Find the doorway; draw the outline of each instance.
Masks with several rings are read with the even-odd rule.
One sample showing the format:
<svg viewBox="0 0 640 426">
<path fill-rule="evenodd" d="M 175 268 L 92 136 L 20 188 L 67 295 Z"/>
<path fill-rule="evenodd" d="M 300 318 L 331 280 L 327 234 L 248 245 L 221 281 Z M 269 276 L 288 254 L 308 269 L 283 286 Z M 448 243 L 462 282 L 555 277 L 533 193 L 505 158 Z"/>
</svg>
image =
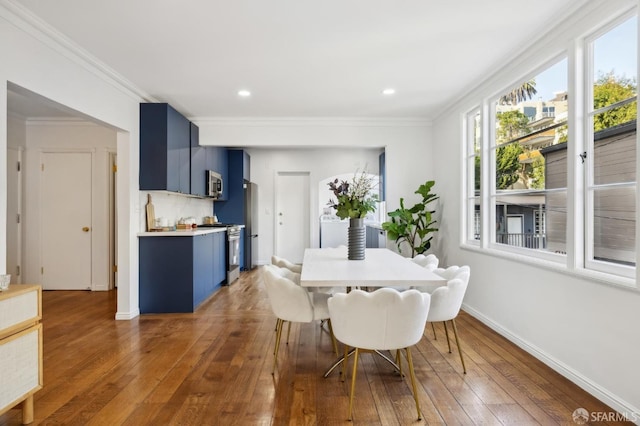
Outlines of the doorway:
<svg viewBox="0 0 640 426">
<path fill-rule="evenodd" d="M 92 152 L 43 152 L 41 156 L 41 168 L 40 219 L 42 240 L 41 245 L 42 255 L 41 282 L 44 290 L 92 290 L 92 284 Z"/>
<path fill-rule="evenodd" d="M 310 192 L 309 185 L 310 179 L 309 172 L 277 172 L 275 189 L 276 193 L 275 220 L 275 254 L 296 263 L 302 263 L 305 249 L 309 247 L 310 235 Z"/>
<path fill-rule="evenodd" d="M 22 283 L 21 276 L 21 248 L 22 242 L 21 238 L 22 206 L 22 174 L 21 167 L 22 149 L 10 147 L 7 150 L 7 219 L 6 228 L 7 242 L 6 273 L 11 275 L 11 284 L 18 284 Z"/>
</svg>

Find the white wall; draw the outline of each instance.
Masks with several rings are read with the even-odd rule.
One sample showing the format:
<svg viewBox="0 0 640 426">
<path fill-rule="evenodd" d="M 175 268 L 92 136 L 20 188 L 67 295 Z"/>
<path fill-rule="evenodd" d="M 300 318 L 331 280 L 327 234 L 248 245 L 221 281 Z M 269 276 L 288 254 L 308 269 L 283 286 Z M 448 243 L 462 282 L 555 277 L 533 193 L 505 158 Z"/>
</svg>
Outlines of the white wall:
<svg viewBox="0 0 640 426">
<path fill-rule="evenodd" d="M 196 223 L 203 223 L 203 217 L 213 215 L 213 201 L 205 199 L 200 199 L 163 191 L 139 191 L 140 206 L 145 207 L 148 201 L 147 194 L 151 195 L 156 218 L 166 218 L 170 226 L 176 225 L 179 219 L 192 217 L 196 219 Z M 139 232 L 146 231 L 146 208 L 141 208 L 140 212 L 139 223 L 140 225 Z"/>
<path fill-rule="evenodd" d="M 118 195 L 118 220 L 119 228 L 118 249 L 119 281 L 117 318 L 132 318 L 138 315 L 138 243 L 136 235 L 139 225 L 138 173 L 139 155 L 138 141 L 139 115 L 139 103 L 145 99 L 114 76 L 106 74 L 89 62 L 74 54 L 62 44 L 54 43 L 47 33 L 42 32 L 30 24 L 32 20 L 13 4 L 4 2 L 0 8 L 0 55 L 2 62 L 0 69 L 0 186 L 2 195 L 6 193 L 7 99 L 7 83 L 11 82 L 54 101 L 117 130 L 117 144 L 119 171 L 117 175 Z M 6 270 L 6 232 L 0 235 L 0 271 Z M 6 229 L 6 195 L 0 197 L 0 229 Z"/>
<path fill-rule="evenodd" d="M 358 166 L 363 167 L 366 163 L 370 172 L 378 169 L 378 154 L 384 147 L 386 154 L 386 188 L 387 212 L 399 208 L 399 198 L 404 197 L 407 204 L 412 205 L 420 198 L 413 192 L 424 182 L 434 178 L 433 168 L 435 160 L 432 145 L 432 128 L 428 121 L 413 119 L 370 119 L 290 118 L 286 119 L 240 119 L 196 120 L 200 130 L 200 143 L 204 145 L 237 146 L 251 147 L 251 180 L 262 186 L 264 179 L 268 188 L 273 187 L 275 168 L 298 170 L 304 166 L 307 170 L 316 172 L 320 178 L 342 173 L 353 173 Z M 260 259 L 266 259 L 273 247 L 271 230 L 268 239 L 260 242 Z M 263 194 L 260 188 L 261 203 L 274 203 L 272 190 Z M 375 149 L 367 161 L 358 153 L 357 149 Z M 312 237 L 317 244 L 317 229 L 312 229 Z M 263 218 L 260 225 L 262 234 L 262 221 L 273 223 L 273 218 Z M 318 180 L 311 179 L 312 188 L 317 188 Z M 316 212 L 319 206 L 312 206 L 311 211 Z M 317 225 L 317 218 L 313 217 L 311 223 Z M 439 191 L 439 182 L 433 190 Z M 312 191 L 312 200 L 318 199 Z M 306 148 L 299 151 L 291 147 Z"/>
<path fill-rule="evenodd" d="M 463 308 L 503 334 L 596 396 L 620 411 L 640 414 L 640 392 L 637 362 L 640 357 L 640 335 L 637 331 L 640 320 L 640 293 L 606 284 L 461 247 L 461 220 L 462 176 L 461 129 L 462 115 L 485 97 L 495 93 L 552 57 L 567 45 L 572 36 L 587 33 L 617 5 L 636 5 L 635 1 L 613 1 L 601 3 L 600 7 L 586 8 L 531 49 L 526 49 L 528 56 L 513 61 L 512 65 L 480 86 L 468 92 L 471 94 L 456 104 L 434 122 L 434 148 L 438 153 L 439 161 L 435 162 L 435 174 L 441 197 L 442 218 L 437 236 L 437 250 L 443 258 L 443 264 L 469 264 L 473 272 Z"/>
<path fill-rule="evenodd" d="M 258 264 L 268 264 L 275 248 L 275 219 L 274 215 L 275 203 L 275 185 L 277 172 L 309 172 L 310 218 L 310 241 L 311 247 L 319 247 L 319 219 L 322 208 L 320 204 L 319 182 L 331 176 L 346 173 L 352 175 L 355 170 L 362 170 L 367 164 L 367 170 L 377 174 L 379 149 L 354 148 L 328 149 L 293 149 L 289 148 L 273 149 L 252 148 L 247 150 L 251 158 L 251 181 L 258 184 L 259 223 L 258 254 Z M 330 193 L 327 186 L 325 201 L 329 199 Z"/>
</svg>

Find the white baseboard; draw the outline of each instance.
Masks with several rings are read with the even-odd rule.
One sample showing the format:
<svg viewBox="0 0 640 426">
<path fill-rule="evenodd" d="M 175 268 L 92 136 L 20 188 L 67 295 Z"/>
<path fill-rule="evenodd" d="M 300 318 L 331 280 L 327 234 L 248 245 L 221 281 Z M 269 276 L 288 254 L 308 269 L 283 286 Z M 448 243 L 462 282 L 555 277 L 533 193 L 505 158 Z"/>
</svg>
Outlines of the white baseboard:
<svg viewBox="0 0 640 426">
<path fill-rule="evenodd" d="M 130 320 L 135 318 L 139 316 L 141 314 L 140 313 L 139 309 L 135 309 L 134 311 L 128 312 L 117 312 L 115 318 L 117 320 Z"/>
<path fill-rule="evenodd" d="M 534 345 L 521 338 L 475 309 L 463 303 L 463 310 L 467 313 L 516 345 L 542 362 L 593 396 L 611 407 L 615 410 L 626 415 L 628 419 L 640 425 L 640 408 L 636 407 L 589 379 Z"/>
</svg>

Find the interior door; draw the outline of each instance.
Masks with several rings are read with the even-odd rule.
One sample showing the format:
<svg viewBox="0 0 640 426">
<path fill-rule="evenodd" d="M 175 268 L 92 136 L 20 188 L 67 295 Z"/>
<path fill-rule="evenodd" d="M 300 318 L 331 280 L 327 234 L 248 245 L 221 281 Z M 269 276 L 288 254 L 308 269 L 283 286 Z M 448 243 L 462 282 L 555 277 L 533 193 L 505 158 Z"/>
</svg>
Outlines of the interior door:
<svg viewBox="0 0 640 426">
<path fill-rule="evenodd" d="M 304 172 L 289 173 L 285 172 L 278 172 L 276 182 L 276 255 L 297 263 L 302 263 L 305 248 L 309 248 L 310 234 L 310 227 L 309 214 L 310 208 L 309 185 L 309 174 Z"/>
<path fill-rule="evenodd" d="M 92 154 L 87 152 L 75 152 L 71 153 L 42 153 L 40 197 L 41 202 L 42 270 L 42 284 L 44 290 L 84 290 L 91 289 L 91 240 L 92 236 L 91 207 Z"/>
<path fill-rule="evenodd" d="M 7 222 L 6 227 L 7 233 L 6 268 L 6 273 L 11 275 L 11 284 L 17 284 L 21 283 L 20 267 L 21 263 L 21 176 L 20 164 L 21 156 L 21 151 L 14 148 L 7 148 Z"/>
</svg>

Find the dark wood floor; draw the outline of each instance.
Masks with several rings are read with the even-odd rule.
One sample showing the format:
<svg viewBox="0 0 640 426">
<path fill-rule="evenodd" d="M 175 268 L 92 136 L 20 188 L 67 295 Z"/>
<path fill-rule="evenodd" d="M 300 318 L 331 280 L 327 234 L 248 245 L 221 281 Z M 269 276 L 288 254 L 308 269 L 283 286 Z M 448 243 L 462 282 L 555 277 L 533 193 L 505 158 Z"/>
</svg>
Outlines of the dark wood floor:
<svg viewBox="0 0 640 426">
<path fill-rule="evenodd" d="M 271 374 L 275 319 L 270 309 L 259 273 L 254 270 L 229 287 L 224 287 L 193 314 L 145 315 L 131 321 L 115 321 L 115 292 L 43 292 L 44 353 L 44 388 L 35 395 L 35 424 L 95 425 L 320 425 L 347 424 L 348 386 L 335 374 L 324 380 L 322 374 L 335 358 L 329 335 L 316 324 L 293 325 L 289 346 L 282 347 L 276 376 Z M 612 410 L 466 314 L 461 313 L 458 322 L 469 374 L 463 375 L 457 352 L 448 353 L 442 327 L 437 327 L 438 339 L 434 340 L 430 330 L 413 351 L 424 424 L 551 425 L 558 424 L 573 425 L 572 414 L 579 406 L 593 412 Z M 405 425 L 418 423 L 408 380 L 399 378 L 378 356 L 363 354 L 357 383 L 353 425 Z M 14 409 L 0 417 L 0 425 L 18 425 L 21 421 L 21 411 Z"/>
</svg>

